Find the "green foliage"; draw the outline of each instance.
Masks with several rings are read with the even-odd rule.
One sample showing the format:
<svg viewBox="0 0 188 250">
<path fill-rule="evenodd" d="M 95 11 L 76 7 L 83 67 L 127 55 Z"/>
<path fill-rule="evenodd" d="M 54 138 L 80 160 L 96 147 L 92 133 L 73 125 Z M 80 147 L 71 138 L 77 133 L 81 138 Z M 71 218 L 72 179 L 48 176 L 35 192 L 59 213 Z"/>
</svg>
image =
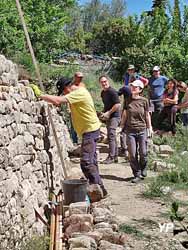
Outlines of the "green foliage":
<svg viewBox="0 0 188 250">
<path fill-rule="evenodd" d="M 152 3 L 153 1 L 152 9 L 156 10 L 154 9 L 158 8 L 164 8 L 167 1 L 165 0 L 153 0 Z"/>
<path fill-rule="evenodd" d="M 30 239 L 28 239 L 24 244 L 23 242 L 20 249 L 23 250 L 45 250 L 49 249 L 49 237 L 45 236 L 34 236 Z"/>
<path fill-rule="evenodd" d="M 179 0 L 175 0 L 174 3 L 174 10 L 172 24 L 172 38 L 176 40 L 177 42 L 181 42 L 181 36 L 182 32 L 181 34 L 182 29 L 181 20 L 180 6 Z"/>
<path fill-rule="evenodd" d="M 155 178 L 157 179 L 153 179 L 147 186 L 147 188 L 143 193 L 144 197 L 149 198 L 153 198 L 164 197 L 164 192 L 163 194 L 162 188 L 164 185 L 164 184 L 161 180 L 160 178 Z"/>
<path fill-rule="evenodd" d="M 162 187 L 169 186 L 173 188 L 174 189 L 188 189 L 188 175 L 187 166 L 188 158 L 188 154 L 186 153 L 182 155 L 183 150 L 184 151 L 188 151 L 188 143 L 187 139 L 188 135 L 188 130 L 183 127 L 179 125 L 177 127 L 177 132 L 175 136 L 173 137 L 166 137 L 168 136 L 161 137 L 155 136 L 153 139 L 153 143 L 157 145 L 160 145 L 165 144 L 169 145 L 175 150 L 173 155 L 167 160 L 166 159 L 167 164 L 172 163 L 170 164 L 175 164 L 176 167 L 170 170 L 161 173 L 149 183 L 145 192 L 144 191 L 144 196 L 149 198 L 156 197 L 162 197 L 165 195 L 162 191 Z M 151 157 L 152 159 L 152 155 L 148 158 L 152 161 Z"/>
<path fill-rule="evenodd" d="M 74 2 L 74 0 L 59 1 L 41 0 L 30 0 L 28 1 L 20 1 L 24 14 L 33 47 L 36 55 L 39 61 L 49 61 L 55 53 L 64 49 L 67 42 L 67 38 L 63 29 L 64 25 L 69 21 L 67 13 L 67 8 L 71 6 Z M 2 0 L 0 4 L 0 30 L 1 34 L 0 49 L 1 53 L 12 55 L 17 51 L 24 52 L 27 50 L 25 39 L 22 26 L 21 26 L 15 1 L 6 0 Z"/>
</svg>

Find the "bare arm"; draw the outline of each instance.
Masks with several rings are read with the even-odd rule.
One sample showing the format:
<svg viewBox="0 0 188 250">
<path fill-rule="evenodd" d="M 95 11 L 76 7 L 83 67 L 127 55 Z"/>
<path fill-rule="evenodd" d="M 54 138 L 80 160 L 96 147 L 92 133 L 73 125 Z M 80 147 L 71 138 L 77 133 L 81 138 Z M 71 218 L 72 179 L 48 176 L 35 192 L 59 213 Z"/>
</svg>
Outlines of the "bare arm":
<svg viewBox="0 0 188 250">
<path fill-rule="evenodd" d="M 188 106 L 188 88 L 187 88 L 185 93 L 186 97 L 184 102 L 181 103 L 176 106 L 178 109 L 185 108 L 187 108 Z"/>
<path fill-rule="evenodd" d="M 145 113 L 146 119 L 146 124 L 147 128 L 152 128 L 151 121 L 151 117 L 148 110 L 147 112 L 146 110 L 146 115 Z"/>
<path fill-rule="evenodd" d="M 121 117 L 120 127 L 123 128 L 125 127 L 125 125 L 127 118 L 127 111 L 125 110 L 124 109 Z"/>
<path fill-rule="evenodd" d="M 186 101 L 182 103 L 177 105 L 178 110 L 179 109 L 183 108 L 187 108 L 188 106 L 188 101 Z"/>
<path fill-rule="evenodd" d="M 115 104 L 114 104 L 112 108 L 108 111 L 110 114 L 110 115 L 119 110 L 120 110 L 121 104 L 119 103 Z"/>
<path fill-rule="evenodd" d="M 63 103 L 67 103 L 68 101 L 65 96 L 60 96 L 46 95 L 42 95 L 39 97 L 43 100 L 53 104 L 57 106 L 61 105 Z"/>
<path fill-rule="evenodd" d="M 168 98 L 164 98 L 163 102 L 169 104 L 177 104 L 178 102 L 178 94 L 176 94 L 173 99 Z"/>
</svg>

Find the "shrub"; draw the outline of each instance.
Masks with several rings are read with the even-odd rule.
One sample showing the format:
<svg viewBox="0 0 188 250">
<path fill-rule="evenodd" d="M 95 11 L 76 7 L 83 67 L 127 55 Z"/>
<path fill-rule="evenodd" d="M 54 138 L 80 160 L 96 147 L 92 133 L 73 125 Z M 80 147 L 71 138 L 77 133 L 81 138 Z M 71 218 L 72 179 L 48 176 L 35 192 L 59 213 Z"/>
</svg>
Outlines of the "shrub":
<svg viewBox="0 0 188 250">
<path fill-rule="evenodd" d="M 34 236 L 30 239 L 26 240 L 26 242 L 22 243 L 20 250 L 48 250 L 49 248 L 49 237 L 47 236 Z"/>
</svg>

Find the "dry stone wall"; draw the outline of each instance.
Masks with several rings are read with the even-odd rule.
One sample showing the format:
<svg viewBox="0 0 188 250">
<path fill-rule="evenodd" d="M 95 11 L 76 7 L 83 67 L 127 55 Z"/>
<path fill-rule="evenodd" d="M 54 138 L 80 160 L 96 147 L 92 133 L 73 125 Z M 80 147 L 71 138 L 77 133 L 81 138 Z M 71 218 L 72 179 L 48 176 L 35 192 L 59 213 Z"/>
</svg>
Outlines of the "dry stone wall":
<svg viewBox="0 0 188 250">
<path fill-rule="evenodd" d="M 16 66 L 8 61 L 2 56 L 0 56 L 0 150 L 0 249 L 15 249 L 23 239 L 29 237 L 35 233 L 39 234 L 43 234 L 46 228 L 40 221 L 36 221 L 34 208 L 39 214 L 44 217 L 44 207 L 48 202 L 50 189 L 57 191 L 61 188 L 61 181 L 63 178 L 61 164 L 57 152 L 56 146 L 47 114 L 47 102 L 37 101 L 31 88 L 18 82 L 18 76 Z M 56 109 L 52 108 L 52 115 L 64 157 L 68 162 L 68 151 L 72 146 L 67 128 L 61 116 L 58 115 Z M 10 65 L 10 72 L 8 66 L 4 65 Z M 15 71 L 12 75 L 13 67 Z"/>
</svg>

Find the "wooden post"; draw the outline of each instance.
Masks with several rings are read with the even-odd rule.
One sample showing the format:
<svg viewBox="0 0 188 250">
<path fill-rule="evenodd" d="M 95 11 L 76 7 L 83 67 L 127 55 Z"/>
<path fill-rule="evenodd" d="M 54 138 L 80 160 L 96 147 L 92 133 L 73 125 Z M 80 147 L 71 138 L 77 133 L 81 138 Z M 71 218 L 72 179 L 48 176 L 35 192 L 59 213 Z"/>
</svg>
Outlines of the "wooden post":
<svg viewBox="0 0 188 250">
<path fill-rule="evenodd" d="M 56 224 L 55 221 L 56 223 L 55 208 L 53 206 L 54 206 L 53 203 L 57 202 L 56 201 L 55 194 L 52 193 L 51 196 L 52 194 L 52 206 L 51 216 L 50 231 L 50 243 L 49 250 L 54 250 L 55 246 L 55 235 L 56 231 L 55 226 L 56 228 Z"/>
</svg>

